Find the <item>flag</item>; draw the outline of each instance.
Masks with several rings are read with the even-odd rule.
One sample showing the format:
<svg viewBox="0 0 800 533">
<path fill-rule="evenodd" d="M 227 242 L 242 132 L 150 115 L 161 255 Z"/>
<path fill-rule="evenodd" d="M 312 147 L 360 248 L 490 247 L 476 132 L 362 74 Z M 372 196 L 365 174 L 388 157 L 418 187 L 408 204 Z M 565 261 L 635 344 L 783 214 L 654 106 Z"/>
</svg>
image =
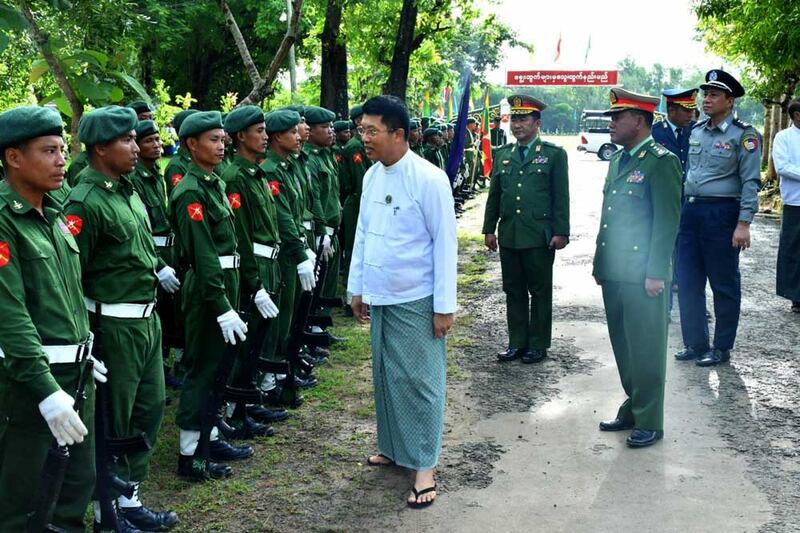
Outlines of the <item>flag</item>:
<svg viewBox="0 0 800 533">
<path fill-rule="evenodd" d="M 463 156 L 465 145 L 465 140 L 470 101 L 471 81 L 471 72 L 467 72 L 465 76 L 465 81 L 460 103 L 457 122 L 446 168 L 447 175 L 452 185 L 458 172 Z"/>
<path fill-rule="evenodd" d="M 490 176 L 491 174 L 493 162 L 492 159 L 492 149 L 490 131 L 490 118 L 489 109 L 490 105 L 489 92 L 489 88 L 487 87 L 484 94 L 483 105 L 483 110 L 481 124 L 481 148 L 483 155 L 483 176 Z"/>
<path fill-rule="evenodd" d="M 448 122 L 452 119 L 455 114 L 454 92 L 448 87 L 447 113 Z"/>
<path fill-rule="evenodd" d="M 587 46 L 585 54 L 585 59 L 584 61 L 585 65 L 588 61 L 588 58 L 591 47 L 591 35 L 590 33 L 588 40 Z"/>
<path fill-rule="evenodd" d="M 430 92 L 426 90 L 423 103 L 423 116 L 427 116 L 426 117 L 431 115 L 430 96 Z"/>
<path fill-rule="evenodd" d="M 555 59 L 554 57 L 554 62 L 556 62 L 560 59 L 562 36 L 560 32 L 559 37 L 557 43 L 556 50 Z"/>
</svg>

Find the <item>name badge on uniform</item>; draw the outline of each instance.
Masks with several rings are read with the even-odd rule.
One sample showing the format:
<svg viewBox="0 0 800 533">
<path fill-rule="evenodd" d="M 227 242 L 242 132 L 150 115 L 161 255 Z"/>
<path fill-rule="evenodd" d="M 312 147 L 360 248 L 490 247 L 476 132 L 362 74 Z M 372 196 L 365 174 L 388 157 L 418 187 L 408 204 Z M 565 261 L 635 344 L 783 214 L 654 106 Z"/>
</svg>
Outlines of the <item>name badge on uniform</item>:
<svg viewBox="0 0 800 533">
<path fill-rule="evenodd" d="M 639 171 L 640 170 L 636 170 L 632 172 L 631 172 L 626 181 L 629 183 L 640 183 L 644 181 L 645 177 L 646 176 Z"/>
<path fill-rule="evenodd" d="M 534 164 L 547 164 L 549 159 L 548 157 L 542 156 L 537 156 L 533 161 Z"/>
</svg>

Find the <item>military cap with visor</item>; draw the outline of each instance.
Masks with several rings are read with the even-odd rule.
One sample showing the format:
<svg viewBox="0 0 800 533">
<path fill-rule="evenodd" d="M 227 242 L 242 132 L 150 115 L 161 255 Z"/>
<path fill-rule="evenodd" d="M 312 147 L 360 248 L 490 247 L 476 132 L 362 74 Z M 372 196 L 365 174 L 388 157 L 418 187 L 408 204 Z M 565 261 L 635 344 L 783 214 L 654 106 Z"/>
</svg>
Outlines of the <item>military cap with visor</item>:
<svg viewBox="0 0 800 533">
<path fill-rule="evenodd" d="M 532 96 L 519 94 L 507 97 L 507 100 L 510 106 L 510 114 L 513 116 L 522 116 L 537 112 L 540 113 L 548 106 Z"/>
<path fill-rule="evenodd" d="M 137 125 L 135 129 L 137 137 L 137 141 L 141 141 L 145 138 L 155 134 L 160 133 L 154 121 L 152 120 L 140 120 Z"/>
<path fill-rule="evenodd" d="M 22 106 L 0 113 L 0 150 L 7 148 L 38 137 L 54 135 L 63 136 L 63 122 L 58 111 L 51 108 L 35 106 Z"/>
<path fill-rule="evenodd" d="M 263 110 L 257 106 L 251 105 L 245 105 L 237 108 L 228 113 L 224 120 L 224 129 L 229 134 L 234 134 L 245 130 L 255 124 L 263 123 L 265 120 Z"/>
<path fill-rule="evenodd" d="M 81 142 L 88 146 L 109 142 L 135 129 L 138 123 L 137 113 L 131 108 L 111 105 L 96 109 L 84 115 L 79 124 L 78 135 Z"/>
<path fill-rule="evenodd" d="M 636 110 L 653 114 L 660 102 L 660 97 L 649 96 L 631 92 L 624 89 L 614 87 L 609 92 L 609 97 L 611 105 L 609 109 L 604 112 L 605 116 L 625 111 Z"/>
<path fill-rule="evenodd" d="M 665 97 L 667 105 L 678 105 L 687 109 L 697 109 L 697 95 L 699 91 L 697 88 L 686 89 L 680 88 L 676 88 L 672 89 L 666 89 L 662 91 L 662 95 Z"/>
<path fill-rule="evenodd" d="M 699 85 L 702 90 L 715 89 L 723 90 L 736 99 L 745 95 L 745 91 L 741 84 L 730 74 L 720 69 L 714 69 L 707 72 L 705 76 L 706 83 Z"/>
<path fill-rule="evenodd" d="M 334 121 L 336 117 L 335 113 L 327 109 L 316 106 L 306 106 L 305 113 L 305 120 L 307 124 L 322 124 Z"/>
<path fill-rule="evenodd" d="M 181 138 L 198 136 L 207 131 L 215 129 L 223 129 L 221 114 L 219 111 L 205 111 L 195 113 L 186 118 L 181 126 L 179 135 Z"/>
<path fill-rule="evenodd" d="M 298 112 L 287 109 L 280 109 L 267 114 L 265 117 L 265 125 L 267 133 L 277 133 L 286 131 L 298 125 L 301 120 L 301 118 Z"/>
</svg>

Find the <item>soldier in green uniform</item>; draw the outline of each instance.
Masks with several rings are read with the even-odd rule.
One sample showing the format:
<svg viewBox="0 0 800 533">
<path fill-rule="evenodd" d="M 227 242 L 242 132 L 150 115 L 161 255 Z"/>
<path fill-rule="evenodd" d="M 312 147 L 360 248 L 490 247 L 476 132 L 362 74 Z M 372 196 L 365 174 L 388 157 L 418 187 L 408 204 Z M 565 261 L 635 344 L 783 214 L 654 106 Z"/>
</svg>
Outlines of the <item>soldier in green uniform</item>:
<svg viewBox="0 0 800 533">
<path fill-rule="evenodd" d="M 79 173 L 88 166 L 88 155 L 85 150 L 72 157 L 68 168 L 65 175 L 65 181 L 68 186 L 73 187 L 77 184 Z"/>
<path fill-rule="evenodd" d="M 280 238 L 275 201 L 270 189 L 265 172 L 256 162 L 264 157 L 267 146 L 267 137 L 263 112 L 258 106 L 242 106 L 229 113 L 224 122 L 226 132 L 231 138 L 237 154 L 221 176 L 225 184 L 228 203 L 234 215 L 238 251 L 241 257 L 240 278 L 240 299 L 244 307 L 254 303 L 257 313 L 252 313 L 248 325 L 248 331 L 257 332 L 264 320 L 269 320 L 264 339 L 247 338 L 241 353 L 248 354 L 251 342 L 264 342 L 259 356 L 268 360 L 282 360 L 278 350 L 278 306 L 281 286 L 280 271 L 277 259 L 280 248 Z M 250 417 L 266 423 L 283 420 L 289 417 L 285 410 L 274 410 L 255 405 L 247 408 L 247 415 L 244 419 L 245 427 L 236 427 L 238 433 L 247 436 L 269 435 L 270 427 L 256 424 Z M 243 386 L 248 386 L 255 381 L 256 375 L 248 375 L 247 370 L 240 364 L 234 371 L 233 382 Z M 271 386 L 266 386 L 265 391 L 274 388 L 274 377 L 271 373 L 267 378 Z"/>
<path fill-rule="evenodd" d="M 178 112 L 173 119 L 173 125 L 179 136 L 180 145 L 177 151 L 168 163 L 164 173 L 168 197 L 170 196 L 173 189 L 182 179 L 191 160 L 189 152 L 184 139 L 180 137 L 180 129 L 185 119 L 198 111 L 193 109 L 189 109 Z"/>
<path fill-rule="evenodd" d="M 261 166 L 266 174 L 272 196 L 275 200 L 279 234 L 281 243 L 278 259 L 282 284 L 279 302 L 278 330 L 279 354 L 286 354 L 295 306 L 298 283 L 301 290 L 310 291 L 315 287 L 314 264 L 308 245 L 303 223 L 304 203 L 301 187 L 302 176 L 297 168 L 299 160 L 291 155 L 300 151 L 300 135 L 297 128 L 301 121 L 299 113 L 286 109 L 266 114 L 265 127 L 270 140 L 269 149 Z M 281 404 L 287 399 L 281 395 L 281 384 L 276 388 L 271 389 L 268 393 L 274 404 Z"/>
<path fill-rule="evenodd" d="M 540 139 L 541 112 L 546 106 L 541 101 L 525 95 L 509 96 L 512 119 L 512 130 L 517 142 L 498 150 L 485 210 L 483 231 L 486 246 L 494 252 L 499 247 L 502 273 L 503 289 L 506 294 L 509 340 L 508 349 L 497 356 L 501 362 L 521 359 L 523 363 L 533 363 L 543 360 L 551 343 L 552 323 L 552 268 L 556 250 L 564 249 L 569 240 L 569 194 L 567 154 L 562 148 Z"/>
<path fill-rule="evenodd" d="M 140 121 L 153 120 L 153 107 L 148 103 L 141 100 L 130 102 L 127 106 L 135 111 L 137 115 L 137 119 Z"/>
<path fill-rule="evenodd" d="M 62 531 L 84 532 L 83 520 L 95 483 L 94 438 L 94 386 L 90 379 L 85 389 L 86 399 L 79 414 L 73 408 L 78 379 L 89 356 L 89 327 L 80 280 L 79 251 L 58 203 L 48 194 L 62 187 L 64 178 L 63 125 L 58 111 L 39 107 L 20 107 L 0 114 L 0 157 L 7 172 L 6 179 L 0 183 L 0 405 L 0 528 L 4 531 L 26 531 L 27 514 L 32 511 L 48 451 L 54 438 L 61 444 L 69 444 L 69 461 L 51 523 Z M 103 364 L 97 360 L 94 368 L 100 381 L 105 381 Z"/>
<path fill-rule="evenodd" d="M 424 158 L 423 149 L 421 124 L 419 119 L 412 119 L 410 124 L 409 141 L 410 149 L 419 156 Z"/>
<path fill-rule="evenodd" d="M 440 148 L 443 141 L 440 129 L 435 127 L 430 127 L 424 130 L 423 137 L 424 144 L 423 149 L 423 154 L 424 158 L 439 168 L 444 169 L 445 163 Z"/>
<path fill-rule="evenodd" d="M 351 122 L 348 120 L 341 120 L 333 123 L 333 130 L 335 134 L 335 143 L 333 147 L 334 154 L 340 156 L 335 159 L 340 166 L 342 162 L 341 156 L 343 148 L 351 138 Z"/>
<path fill-rule="evenodd" d="M 180 430 L 179 445 L 178 474 L 188 479 L 198 481 L 228 477 L 233 473 L 230 467 L 219 462 L 246 459 L 254 454 L 252 446 L 235 447 L 220 438 L 216 427 L 211 433 L 210 462 L 196 456 L 204 407 L 213 384 L 227 344 L 235 345 L 246 340 L 247 326 L 239 316 L 239 272 L 240 260 L 237 250 L 233 213 L 225 195 L 225 184 L 213 171 L 224 156 L 224 132 L 220 113 L 216 111 L 194 113 L 184 120 L 179 133 L 191 158 L 185 174 L 170 196 L 170 214 L 181 256 L 189 265 L 182 292 L 186 337 L 186 349 L 190 356 L 176 418 Z"/>
<path fill-rule="evenodd" d="M 170 350 L 174 348 L 179 351 L 175 359 L 180 359 L 184 343 L 178 291 L 180 287 L 174 265 L 178 265 L 178 258 L 174 246 L 174 239 L 169 220 L 165 181 L 158 163 L 162 152 L 159 131 L 153 120 L 140 120 L 136 127 L 136 142 L 139 148 L 139 159 L 134 170 L 128 177 L 146 207 L 155 246 L 158 255 L 166 265 L 157 273 L 164 284 L 159 289 L 156 309 L 162 324 L 162 355 L 164 362 L 165 384 L 174 388 L 179 388 L 181 382 L 171 374 L 171 368 L 169 364 Z"/>
<path fill-rule="evenodd" d="M 599 423 L 602 431 L 633 430 L 627 440 L 629 447 L 642 447 L 651 445 L 663 437 L 663 413 L 666 360 L 669 282 L 671 278 L 671 259 L 679 224 L 682 168 L 678 158 L 652 139 L 651 132 L 653 114 L 661 98 L 640 95 L 615 88 L 610 91 L 611 107 L 606 113 L 611 116 L 610 130 L 611 141 L 624 147 L 611 159 L 604 188 L 604 199 L 594 261 L 593 276 L 602 289 L 610 339 L 626 397 L 614 420 Z"/>
<path fill-rule="evenodd" d="M 155 447 L 162 419 L 165 399 L 160 320 L 154 311 L 159 275 L 167 266 L 156 254 L 146 208 L 126 175 L 134 169 L 139 149 L 135 141 L 136 114 L 132 109 L 109 105 L 86 114 L 80 123 L 79 136 L 87 148 L 90 164 L 82 173 L 79 183 L 71 192 L 65 210 L 68 225 L 79 247 L 86 308 L 94 335 L 101 335 L 102 348 L 108 370 L 109 407 L 111 415 L 110 430 L 113 437 L 128 437 L 143 431 Z M 137 487 L 132 499 L 121 495 L 118 499 L 120 514 L 136 528 L 149 531 L 168 529 L 177 524 L 178 519 L 174 512 L 154 512 L 143 506 L 138 497 L 138 486 L 148 476 L 151 450 L 122 455 L 116 465 L 117 475 Z M 172 275 L 161 278 L 162 287 L 177 286 L 178 280 Z"/>
</svg>

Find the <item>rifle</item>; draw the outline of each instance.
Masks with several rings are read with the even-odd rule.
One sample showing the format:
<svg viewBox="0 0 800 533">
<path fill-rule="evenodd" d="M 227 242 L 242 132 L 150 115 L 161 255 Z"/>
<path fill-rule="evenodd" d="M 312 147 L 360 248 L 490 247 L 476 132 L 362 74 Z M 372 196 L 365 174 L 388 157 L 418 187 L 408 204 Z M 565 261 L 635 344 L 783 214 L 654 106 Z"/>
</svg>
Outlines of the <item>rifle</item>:
<svg viewBox="0 0 800 533">
<path fill-rule="evenodd" d="M 28 516 L 27 533 L 39 533 L 43 531 L 59 531 L 54 526 L 50 525 L 64 480 L 70 456 L 68 445 L 60 445 L 54 437 L 41 472 L 39 489 L 34 506 L 34 511 Z M 83 371 L 80 375 L 75 395 L 74 410 L 79 413 L 86 399 L 86 386 L 93 373 L 93 360 L 88 360 Z"/>
<path fill-rule="evenodd" d="M 109 382 L 96 384 L 95 435 L 96 483 L 95 488 L 96 514 L 93 526 L 94 531 L 112 531 L 119 533 L 130 529 L 125 523 L 120 521 L 117 511 L 115 491 L 131 499 L 134 495 L 136 486 L 118 477 L 112 470 L 119 456 L 149 450 L 152 446 L 144 432 L 136 436 L 122 437 L 110 437 L 111 419 L 110 400 L 108 394 Z M 95 359 L 102 360 L 102 328 L 100 327 L 101 305 L 97 304 L 93 319 L 95 337 L 92 354 Z M 114 379 L 109 374 L 108 379 Z M 99 509 L 99 522 L 97 515 Z"/>
</svg>

